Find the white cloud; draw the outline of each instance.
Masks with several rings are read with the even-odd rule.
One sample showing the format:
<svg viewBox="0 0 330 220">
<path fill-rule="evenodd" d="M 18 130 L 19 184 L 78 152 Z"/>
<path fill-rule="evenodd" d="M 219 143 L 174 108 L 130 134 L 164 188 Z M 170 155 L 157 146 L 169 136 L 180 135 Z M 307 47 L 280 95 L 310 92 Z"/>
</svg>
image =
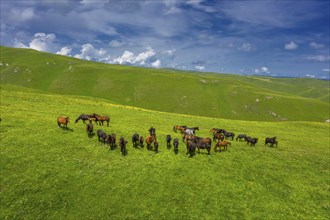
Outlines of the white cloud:
<svg viewBox="0 0 330 220">
<path fill-rule="evenodd" d="M 153 49 L 149 47 L 148 49 L 147 47 L 147 51 L 140 53 L 137 55 L 136 55 L 132 52 L 126 50 L 123 54 L 123 55 L 117 58 L 112 60 L 111 63 L 126 64 L 136 64 L 143 65 L 150 64 L 152 57 L 154 57 L 156 54 Z M 154 63 L 155 66 L 157 63 L 157 59 Z"/>
<path fill-rule="evenodd" d="M 309 46 L 314 49 L 320 49 L 325 47 L 325 45 L 324 44 L 320 44 L 315 42 L 310 42 Z"/>
<path fill-rule="evenodd" d="M 320 55 L 313 55 L 315 56 L 310 56 L 306 57 L 307 60 L 312 61 L 319 62 L 323 62 L 330 61 L 330 56 Z"/>
<path fill-rule="evenodd" d="M 156 54 L 152 48 L 147 48 L 149 49 L 145 52 L 141 52 L 143 53 L 137 54 L 139 55 L 135 58 L 134 63 L 138 63 L 142 65 L 144 65 L 147 60 L 151 57 L 152 57 Z"/>
<path fill-rule="evenodd" d="M 189 0 L 185 2 L 187 3 L 185 4 L 190 5 L 195 8 L 209 13 L 215 12 L 218 11 L 214 8 L 210 6 L 203 5 L 202 2 L 204 2 L 204 0 Z"/>
<path fill-rule="evenodd" d="M 330 72 L 330 69 L 328 68 L 326 68 L 321 70 L 324 72 Z"/>
<path fill-rule="evenodd" d="M 257 74 L 270 74 L 271 73 L 269 69 L 266 67 L 260 67 L 262 68 L 258 68 L 254 69 L 254 72 Z"/>
<path fill-rule="evenodd" d="M 289 43 L 284 45 L 284 49 L 289 50 L 294 50 L 298 48 L 298 45 L 292 41 Z"/>
<path fill-rule="evenodd" d="M 155 62 L 151 63 L 151 66 L 157 68 L 159 68 L 161 66 L 161 62 L 158 58 Z"/>
<path fill-rule="evenodd" d="M 63 55 L 67 56 L 71 53 L 72 49 L 68 47 L 64 47 L 59 50 L 61 51 L 56 52 L 56 54 Z"/>
<path fill-rule="evenodd" d="M 108 56 L 106 50 L 102 48 L 98 49 L 94 48 L 94 46 L 90 44 L 85 44 L 83 45 L 82 46 L 81 52 L 80 54 L 76 54 L 74 57 L 81 59 L 92 60 L 99 60 L 97 61 L 103 60 L 108 58 Z"/>
<path fill-rule="evenodd" d="M 203 65 L 195 65 L 195 69 L 200 70 L 198 71 L 202 71 L 205 70 L 205 66 Z"/>
<path fill-rule="evenodd" d="M 37 33 L 34 35 L 34 39 L 29 43 L 29 48 L 34 49 L 40 51 L 50 51 L 51 45 L 55 39 L 57 35 L 53 34 Z"/>
<path fill-rule="evenodd" d="M 307 74 L 306 77 L 311 78 L 315 78 L 315 75 L 313 74 Z"/>
</svg>

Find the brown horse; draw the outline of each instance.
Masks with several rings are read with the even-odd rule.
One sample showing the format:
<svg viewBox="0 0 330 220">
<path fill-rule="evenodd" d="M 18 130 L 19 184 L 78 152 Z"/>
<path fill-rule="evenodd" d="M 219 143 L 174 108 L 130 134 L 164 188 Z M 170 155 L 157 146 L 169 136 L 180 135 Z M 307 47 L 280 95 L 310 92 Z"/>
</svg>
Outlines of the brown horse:
<svg viewBox="0 0 330 220">
<path fill-rule="evenodd" d="M 217 149 L 218 147 L 221 152 L 221 147 L 223 147 L 226 152 L 227 150 L 227 146 L 232 144 L 231 143 L 231 142 L 224 140 L 220 141 L 215 145 L 214 151 L 218 150 Z"/>
<path fill-rule="evenodd" d="M 177 130 L 180 130 L 181 131 L 185 129 L 186 128 L 188 127 L 186 126 L 182 126 L 176 125 L 173 127 L 173 131 L 177 132 Z"/>
<path fill-rule="evenodd" d="M 194 141 L 196 137 L 197 136 L 193 135 L 184 134 L 182 138 L 182 141 L 185 142 L 186 140 L 186 142 L 190 141 Z"/>
<path fill-rule="evenodd" d="M 103 125 L 104 121 L 108 122 L 107 123 L 107 128 L 109 125 L 110 121 L 110 117 L 108 116 L 100 116 L 95 114 L 94 117 L 95 117 L 98 122 L 99 120 L 99 125 Z"/>
<path fill-rule="evenodd" d="M 57 122 L 59 129 L 61 126 L 59 125 L 63 124 L 65 129 L 67 129 L 67 125 L 70 121 L 69 117 L 64 117 L 60 116 L 57 118 Z"/>
<path fill-rule="evenodd" d="M 152 143 L 156 141 L 156 140 L 155 136 L 151 135 L 152 136 L 148 136 L 146 139 L 147 149 L 150 150 L 150 147 Z"/>
</svg>

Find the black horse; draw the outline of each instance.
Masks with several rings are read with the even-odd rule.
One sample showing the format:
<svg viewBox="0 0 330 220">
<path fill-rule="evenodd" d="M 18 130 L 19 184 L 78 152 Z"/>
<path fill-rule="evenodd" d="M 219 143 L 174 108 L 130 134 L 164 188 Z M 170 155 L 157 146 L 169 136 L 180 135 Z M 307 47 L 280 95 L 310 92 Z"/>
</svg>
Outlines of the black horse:
<svg viewBox="0 0 330 220">
<path fill-rule="evenodd" d="M 82 120 L 84 124 L 85 122 L 86 124 L 86 120 L 89 120 L 89 115 L 85 114 L 81 114 L 75 121 L 76 124 L 79 120 Z"/>
<path fill-rule="evenodd" d="M 156 129 L 153 127 L 152 127 L 148 130 L 150 134 L 150 136 L 154 136 L 156 139 Z"/>
<path fill-rule="evenodd" d="M 246 137 L 248 137 L 244 134 L 240 134 L 236 137 L 236 141 L 239 141 L 237 140 L 242 141 L 240 140 L 244 139 L 244 141 L 246 141 Z"/>
<path fill-rule="evenodd" d="M 258 142 L 258 138 L 256 138 L 246 137 L 246 140 L 247 144 L 250 144 L 250 146 L 256 146 L 254 145 Z"/>
<path fill-rule="evenodd" d="M 137 147 L 137 146 L 139 143 L 139 135 L 136 133 L 134 133 L 132 137 L 132 141 L 133 147 Z"/>
<path fill-rule="evenodd" d="M 167 147 L 169 150 L 171 147 L 171 139 L 172 141 L 171 135 L 168 134 L 166 137 Z"/>
<path fill-rule="evenodd" d="M 158 148 L 159 146 L 157 141 L 155 141 L 154 144 L 154 149 L 155 153 L 158 153 Z"/>
<path fill-rule="evenodd" d="M 178 138 L 174 138 L 173 143 L 175 155 L 176 154 L 178 153 L 178 149 L 179 143 Z"/>
<path fill-rule="evenodd" d="M 98 130 L 97 133 L 99 142 L 100 141 L 104 143 L 102 144 L 105 144 L 105 139 L 106 141 L 107 136 L 105 132 L 101 130 Z"/>
<path fill-rule="evenodd" d="M 272 147 L 273 147 L 275 143 L 276 147 L 278 143 L 276 139 L 276 136 L 271 138 L 269 137 L 268 136 L 265 140 L 265 145 L 271 144 L 269 145 Z"/>
</svg>

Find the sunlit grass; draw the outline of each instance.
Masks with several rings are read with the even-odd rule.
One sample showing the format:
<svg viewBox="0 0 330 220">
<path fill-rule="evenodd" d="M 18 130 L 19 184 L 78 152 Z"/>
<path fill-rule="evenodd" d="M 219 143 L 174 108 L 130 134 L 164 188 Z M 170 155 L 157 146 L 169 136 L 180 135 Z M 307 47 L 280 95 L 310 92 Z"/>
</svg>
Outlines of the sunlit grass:
<svg viewBox="0 0 330 220">
<path fill-rule="evenodd" d="M 1 120 L 0 129 L 1 151 L 1 202 L 0 219 L 50 219 L 103 219 L 107 218 L 116 219 L 252 219 L 328 219 L 330 213 L 329 194 L 330 155 L 329 140 L 329 124 L 312 122 L 265 122 L 230 120 L 159 112 L 113 104 L 99 99 L 73 97 L 49 94 L 7 85 L 1 85 Z M 213 153 L 208 157 L 205 150 L 189 159 L 183 144 L 180 139 L 179 152 L 176 156 L 172 149 L 166 149 L 165 134 L 180 138 L 179 134 L 171 131 L 174 124 L 200 126 L 199 136 L 210 137 L 209 130 L 214 127 L 220 127 L 236 133 L 245 133 L 259 138 L 259 143 L 254 147 L 249 147 L 243 142 L 233 141 L 227 152 Z M 81 121 L 75 125 L 74 119 L 82 113 L 94 113 L 111 116 L 110 127 L 95 125 L 95 130 L 101 129 L 108 133 L 116 133 L 118 138 L 122 135 L 128 142 L 128 155 L 123 157 L 118 149 L 111 151 L 109 147 L 99 144 L 96 136 L 89 138 Z M 131 146 L 131 135 L 136 132 L 145 137 L 151 126 L 155 127 L 160 146 L 158 155 L 146 149 L 136 149 Z M 56 119 L 59 115 L 70 116 L 71 120 L 67 130 L 57 128 Z M 265 136 L 278 136 L 279 146 L 273 148 L 265 147 L 263 143 Z"/>
</svg>

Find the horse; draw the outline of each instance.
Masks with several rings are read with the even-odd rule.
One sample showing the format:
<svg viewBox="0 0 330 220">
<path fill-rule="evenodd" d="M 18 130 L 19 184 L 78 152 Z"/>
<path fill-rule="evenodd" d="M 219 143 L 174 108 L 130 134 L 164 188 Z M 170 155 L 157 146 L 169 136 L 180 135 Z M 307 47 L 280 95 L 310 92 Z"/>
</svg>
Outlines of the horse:
<svg viewBox="0 0 330 220">
<path fill-rule="evenodd" d="M 67 125 L 70 121 L 70 118 L 68 117 L 64 117 L 60 116 L 57 118 L 57 122 L 59 129 L 61 126 L 59 125 L 63 124 L 65 129 L 67 129 Z"/>
<path fill-rule="evenodd" d="M 214 150 L 215 152 L 218 147 L 221 152 L 221 147 L 223 147 L 226 152 L 227 150 L 227 146 L 232 144 L 231 143 L 231 142 L 225 140 L 219 141 L 215 146 Z"/>
<path fill-rule="evenodd" d="M 231 140 L 233 140 L 235 136 L 236 135 L 232 132 L 226 132 L 225 130 L 224 135 L 226 139 L 231 138 Z"/>
<path fill-rule="evenodd" d="M 187 128 L 187 126 L 182 126 L 176 125 L 173 127 L 173 131 L 177 132 L 177 130 L 178 130 L 182 131 L 180 130 Z"/>
<path fill-rule="evenodd" d="M 132 137 L 132 141 L 133 147 L 136 147 L 138 145 L 139 139 L 139 135 L 136 133 L 134 133 Z"/>
<path fill-rule="evenodd" d="M 178 149 L 179 143 L 178 138 L 174 138 L 173 143 L 175 155 L 176 154 L 178 153 Z"/>
<path fill-rule="evenodd" d="M 107 136 L 105 132 L 101 130 L 98 130 L 97 133 L 98 137 L 98 141 L 101 141 L 102 143 L 101 138 L 103 140 L 103 144 L 105 144 L 105 139 L 106 141 Z"/>
<path fill-rule="evenodd" d="M 193 127 L 191 128 L 186 128 L 185 130 L 185 134 L 195 135 L 195 131 L 198 130 L 199 132 L 199 127 Z"/>
<path fill-rule="evenodd" d="M 221 133 L 215 133 L 213 137 L 213 141 L 218 141 L 216 140 L 220 141 L 218 140 L 224 140 L 224 135 Z"/>
<path fill-rule="evenodd" d="M 210 131 L 210 133 L 214 135 L 214 134 L 218 133 L 218 130 L 220 129 L 216 128 L 212 128 Z"/>
<path fill-rule="evenodd" d="M 194 153 L 195 155 L 195 150 L 197 146 L 196 143 L 192 142 L 193 141 L 188 141 L 186 144 L 187 150 L 186 155 L 188 155 L 189 153 L 190 157 L 193 157 Z"/>
<path fill-rule="evenodd" d="M 123 156 L 125 156 L 127 153 L 126 146 L 127 142 L 122 136 L 119 141 L 120 149 Z"/>
<path fill-rule="evenodd" d="M 194 135 L 190 135 L 184 134 L 182 138 L 182 140 L 183 142 L 188 141 L 193 141 L 194 140 L 196 136 Z"/>
<path fill-rule="evenodd" d="M 108 122 L 107 123 L 107 128 L 109 125 L 110 121 L 110 117 L 108 116 L 100 116 L 95 114 L 94 116 L 97 120 L 97 121 L 100 123 L 98 124 L 103 126 L 104 121 Z"/>
<path fill-rule="evenodd" d="M 155 153 L 158 153 L 158 146 L 159 146 L 157 141 L 155 141 L 154 144 L 154 149 Z"/>
<path fill-rule="evenodd" d="M 146 139 L 147 149 L 150 150 L 150 147 L 151 143 L 155 142 L 156 140 L 157 139 L 153 136 L 148 136 Z"/>
<path fill-rule="evenodd" d="M 236 137 L 236 141 L 239 141 L 237 140 L 241 141 L 241 139 L 245 139 L 243 140 L 246 141 L 246 137 L 248 137 L 244 134 L 240 134 Z"/>
<path fill-rule="evenodd" d="M 154 136 L 156 140 L 156 129 L 153 127 L 152 127 L 148 130 L 150 134 L 150 136 Z"/>
<path fill-rule="evenodd" d="M 88 115 L 84 114 L 81 114 L 75 121 L 76 124 L 79 120 L 82 120 L 84 124 L 85 122 L 86 124 L 86 120 L 90 120 L 89 119 Z"/>
<path fill-rule="evenodd" d="M 144 138 L 141 136 L 140 135 L 139 142 L 140 146 L 143 147 L 144 146 L 143 142 L 144 144 Z"/>
<path fill-rule="evenodd" d="M 108 135 L 107 139 L 107 143 L 109 144 L 111 150 L 115 149 L 116 145 L 116 134 L 112 133 L 113 134 Z"/>
<path fill-rule="evenodd" d="M 278 143 L 276 140 L 276 136 L 271 138 L 269 137 L 268 136 L 265 140 L 265 145 L 271 144 L 270 145 L 272 148 L 275 143 L 276 147 Z"/>
<path fill-rule="evenodd" d="M 200 153 L 200 148 L 203 149 L 207 149 L 209 156 L 210 154 L 211 149 L 211 145 L 212 141 L 211 138 L 206 138 L 196 137 L 195 140 L 196 145 L 197 143 L 198 153 Z"/>
<path fill-rule="evenodd" d="M 258 142 L 258 138 L 256 138 L 246 137 L 246 140 L 247 144 L 250 144 L 250 146 L 256 146 L 254 145 Z"/>
<path fill-rule="evenodd" d="M 90 120 L 88 125 L 87 123 L 86 129 L 88 136 L 91 136 L 92 135 L 94 126 L 93 125 L 91 121 Z"/>
<path fill-rule="evenodd" d="M 172 141 L 171 135 L 168 134 L 166 137 L 167 147 L 169 150 L 171 147 L 171 139 Z"/>
</svg>

